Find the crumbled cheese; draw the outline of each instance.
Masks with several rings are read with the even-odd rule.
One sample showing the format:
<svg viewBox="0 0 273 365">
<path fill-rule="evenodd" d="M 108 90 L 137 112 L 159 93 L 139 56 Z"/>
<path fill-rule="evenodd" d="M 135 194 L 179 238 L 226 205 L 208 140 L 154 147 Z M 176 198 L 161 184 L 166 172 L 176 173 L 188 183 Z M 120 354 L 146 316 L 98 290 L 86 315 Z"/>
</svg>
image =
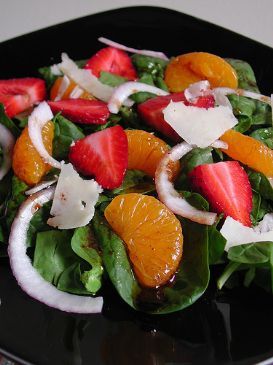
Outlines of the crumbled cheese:
<svg viewBox="0 0 273 365">
<path fill-rule="evenodd" d="M 163 111 L 165 121 L 188 143 L 203 148 L 209 146 L 228 130 L 235 126 L 238 122 L 229 107 L 225 106 L 221 106 L 206 109 L 193 106 L 187 106 L 182 102 L 171 102 Z"/>
<path fill-rule="evenodd" d="M 254 228 L 246 227 L 241 223 L 228 216 L 225 221 L 220 231 L 220 232 L 224 237 L 227 241 L 225 248 L 227 252 L 231 247 L 235 246 L 254 242 L 258 242 L 273 241 L 273 221 L 272 214 L 266 214 L 263 219 L 258 226 Z"/>
<path fill-rule="evenodd" d="M 99 195 L 102 191 L 101 188 L 95 180 L 85 180 L 80 177 L 78 173 L 74 169 L 71 163 L 67 164 L 62 164 L 61 171 L 55 192 L 52 207 L 50 213 L 53 217 L 48 219 L 48 224 L 54 227 L 58 227 L 60 229 L 69 229 L 84 226 L 90 222 L 94 215 L 96 202 L 98 201 Z"/>
</svg>

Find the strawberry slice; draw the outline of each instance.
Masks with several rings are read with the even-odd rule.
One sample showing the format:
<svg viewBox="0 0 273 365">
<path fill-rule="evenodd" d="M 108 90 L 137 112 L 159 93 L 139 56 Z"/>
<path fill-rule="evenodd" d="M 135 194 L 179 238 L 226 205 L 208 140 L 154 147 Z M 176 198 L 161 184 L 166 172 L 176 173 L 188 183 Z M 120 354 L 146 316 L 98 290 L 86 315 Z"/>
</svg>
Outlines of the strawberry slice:
<svg viewBox="0 0 273 365">
<path fill-rule="evenodd" d="M 105 71 L 111 73 L 127 78 L 129 80 L 134 80 L 137 78 L 137 74 L 132 63 L 131 59 L 126 52 L 113 47 L 106 47 L 99 51 L 88 60 L 84 68 L 86 69 L 90 69 L 96 77 L 100 77 L 101 71 Z"/>
<path fill-rule="evenodd" d="M 113 189 L 120 186 L 124 177 L 128 162 L 128 142 L 127 137 L 121 126 L 115 126 L 92 134 L 82 139 L 76 141 L 75 144 L 70 147 L 69 159 L 76 169 L 78 171 L 88 176 L 95 176 L 97 182 L 104 188 L 109 189 Z"/>
<path fill-rule="evenodd" d="M 79 99 L 64 99 L 66 100 L 52 101 L 48 101 L 49 106 L 54 114 L 61 112 L 63 116 L 71 120 L 76 123 L 91 124 L 105 124 L 110 114 L 106 103 L 97 100 Z"/>
<path fill-rule="evenodd" d="M 35 104 L 45 99 L 46 93 L 46 88 L 44 80 L 36 78 L 17 78 L 19 79 L 0 80 L 0 103 L 3 103 L 5 110 L 6 114 L 11 118 L 20 113 L 30 108 Z"/>
<path fill-rule="evenodd" d="M 227 161 L 217 163 L 200 165 L 196 167 L 190 172 L 189 176 L 193 189 L 197 191 L 207 199 L 211 206 L 212 210 L 218 213 L 224 213 L 225 217 L 230 216 L 246 226 L 251 226 L 250 214 L 252 209 L 252 192 L 250 183 L 247 174 L 237 161 Z"/>
<path fill-rule="evenodd" d="M 214 100 L 213 96 L 205 96 L 199 97 L 197 101 L 193 104 L 189 103 L 186 99 L 183 92 L 179 93 L 175 93 L 165 96 L 160 96 L 150 99 L 145 102 L 138 105 L 138 111 L 141 117 L 146 123 L 160 132 L 167 137 L 168 137 L 175 142 L 181 141 L 181 138 L 174 130 L 165 120 L 162 112 L 164 108 L 166 108 L 171 101 L 177 102 L 181 101 L 185 103 L 185 105 L 192 105 L 197 107 L 204 108 L 214 107 Z"/>
</svg>

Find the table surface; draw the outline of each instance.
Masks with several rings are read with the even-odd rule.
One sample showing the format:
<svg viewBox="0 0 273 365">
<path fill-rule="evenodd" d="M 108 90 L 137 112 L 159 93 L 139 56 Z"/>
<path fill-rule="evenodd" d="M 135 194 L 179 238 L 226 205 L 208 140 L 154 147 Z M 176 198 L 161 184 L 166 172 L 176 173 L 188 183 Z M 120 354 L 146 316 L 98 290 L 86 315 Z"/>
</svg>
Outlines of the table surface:
<svg viewBox="0 0 273 365">
<path fill-rule="evenodd" d="M 177 0 L 140 0 L 136 1 L 130 0 L 57 0 L 59 1 L 51 0 L 46 1 L 42 0 L 0 0 L 1 7 L 0 18 L 0 42 L 17 36 L 26 33 L 52 25 L 79 17 L 111 9 L 129 6 L 142 5 L 147 5 L 160 6 L 177 10 L 196 17 L 203 19 L 239 33 L 273 47 L 273 24 L 272 20 L 273 8 L 273 0 L 264 0 L 260 1 L 256 0 Z"/>
</svg>

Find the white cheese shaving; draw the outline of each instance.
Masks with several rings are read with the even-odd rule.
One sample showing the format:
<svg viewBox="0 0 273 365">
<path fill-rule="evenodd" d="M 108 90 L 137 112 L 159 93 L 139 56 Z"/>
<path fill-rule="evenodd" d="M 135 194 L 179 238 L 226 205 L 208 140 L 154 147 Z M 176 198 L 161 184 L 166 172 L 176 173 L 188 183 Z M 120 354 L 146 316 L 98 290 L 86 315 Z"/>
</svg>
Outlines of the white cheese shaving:
<svg viewBox="0 0 273 365">
<path fill-rule="evenodd" d="M 62 74 L 62 73 L 57 64 L 55 64 L 51 66 L 50 69 L 51 73 L 56 76 L 61 76 Z"/>
<path fill-rule="evenodd" d="M 203 148 L 209 146 L 228 130 L 235 126 L 238 122 L 229 107 L 225 106 L 221 106 L 206 109 L 193 106 L 187 106 L 180 102 L 171 102 L 163 111 L 165 121 L 188 143 Z"/>
<path fill-rule="evenodd" d="M 90 222 L 94 215 L 96 202 L 98 201 L 99 195 L 102 191 L 102 189 L 95 180 L 85 180 L 80 177 L 71 164 L 62 164 L 61 171 L 55 192 L 52 206 L 50 214 L 54 216 L 53 218 L 49 218 L 47 222 L 50 226 L 57 227 L 60 229 L 70 229 L 84 226 Z"/>
<path fill-rule="evenodd" d="M 258 226 L 254 228 L 246 227 L 241 223 L 228 216 L 225 221 L 220 231 L 220 232 L 224 237 L 227 241 L 225 248 L 225 251 L 228 251 L 231 247 L 240 245 L 254 242 L 258 242 L 273 241 L 273 214 L 266 214 L 263 219 Z"/>
<path fill-rule="evenodd" d="M 81 69 L 76 65 L 76 63 L 71 60 L 67 54 L 62 53 L 62 62 L 58 66 L 61 71 L 71 79 L 84 90 L 90 93 L 99 99 L 108 102 L 113 92 L 113 88 L 100 82 L 98 78 L 92 74 L 91 70 Z"/>
</svg>

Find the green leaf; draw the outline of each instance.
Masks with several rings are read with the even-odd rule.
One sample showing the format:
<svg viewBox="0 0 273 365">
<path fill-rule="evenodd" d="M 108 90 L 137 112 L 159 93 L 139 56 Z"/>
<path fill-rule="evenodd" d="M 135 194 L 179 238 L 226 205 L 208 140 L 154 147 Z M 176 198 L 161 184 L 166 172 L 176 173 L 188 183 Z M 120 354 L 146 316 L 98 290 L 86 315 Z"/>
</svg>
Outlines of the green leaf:
<svg viewBox="0 0 273 365">
<path fill-rule="evenodd" d="M 165 68 L 168 63 L 168 61 L 164 60 L 154 57 L 145 56 L 145 55 L 134 54 L 131 58 L 133 63 L 137 70 L 138 75 L 141 77 L 143 73 L 147 73 L 152 75 L 154 78 L 159 77 L 164 78 L 164 72 Z"/>
<path fill-rule="evenodd" d="M 155 191 L 155 186 L 153 180 L 147 176 L 144 172 L 137 170 L 127 170 L 123 181 L 121 186 L 115 189 L 111 190 L 111 194 L 115 195 L 131 193 L 141 193 L 143 194 Z"/>
<path fill-rule="evenodd" d="M 227 282 L 234 272 L 235 272 L 240 269 L 241 265 L 241 263 L 235 262 L 229 262 L 225 268 L 223 272 L 217 281 L 217 285 L 218 289 L 222 289 L 222 288 Z"/>
<path fill-rule="evenodd" d="M 230 248 L 228 252 L 228 258 L 230 261 L 247 264 L 253 264 L 270 263 L 270 258 L 271 252 L 273 248 L 273 242 L 258 242 L 256 243 L 252 243 L 235 246 Z"/>
<path fill-rule="evenodd" d="M 137 309 L 151 313 L 158 314 L 168 313 L 180 310 L 192 304 L 203 294 L 207 287 L 209 280 L 208 251 L 208 246 L 207 227 L 185 220 L 182 223 L 184 239 L 183 250 L 183 258 L 174 282 L 172 286 L 165 286 L 160 289 L 161 296 L 161 300 L 156 299 L 157 290 L 151 290 L 155 295 L 145 295 L 145 289 L 141 289 L 135 278 L 130 265 L 123 242 L 111 229 L 103 217 L 97 213 L 92 221 L 95 233 L 102 251 L 104 265 L 109 275 L 110 279 L 120 295 L 129 305 Z"/>
<path fill-rule="evenodd" d="M 102 252 L 102 259 L 106 270 L 112 283 L 123 300 L 131 306 L 135 308 L 135 300 L 140 291 L 140 288 L 135 278 L 131 268 L 123 242 L 112 230 L 104 218 L 97 212 L 91 222 L 96 237 Z"/>
<path fill-rule="evenodd" d="M 128 81 L 127 79 L 121 76 L 110 73 L 105 71 L 101 71 L 100 74 L 99 80 L 104 84 L 114 87 L 116 87 Z"/>
<path fill-rule="evenodd" d="M 187 176 L 194 168 L 200 165 L 209 163 L 213 163 L 212 150 L 212 148 L 207 147 L 209 148 L 195 148 L 185 155 L 181 160 L 181 164 L 182 168 L 181 172 L 176 181 L 175 185 L 177 190 L 186 190 L 190 188 L 189 185 Z"/>
<path fill-rule="evenodd" d="M 228 58 L 226 60 L 235 70 L 237 74 L 238 78 L 238 87 L 242 89 L 249 90 L 256 92 L 259 92 L 254 72 L 252 68 L 247 62 L 240 60 Z"/>
<path fill-rule="evenodd" d="M 260 194 L 264 199 L 267 199 L 273 201 L 273 188 L 270 183 L 266 176 L 261 173 L 248 169 L 248 177 L 253 190 Z"/>
<path fill-rule="evenodd" d="M 273 149 L 273 128 L 271 127 L 267 128 L 264 128 L 258 129 L 250 134 L 250 136 L 262 142 L 270 148 Z"/>
<path fill-rule="evenodd" d="M 0 103 L 0 123 L 9 129 L 14 136 L 17 137 L 20 135 L 20 130 L 16 125 L 5 113 L 4 105 Z"/>
<path fill-rule="evenodd" d="M 67 159 L 68 154 L 70 146 L 72 142 L 85 137 L 80 128 L 59 114 L 54 117 L 53 123 L 54 121 L 54 129 L 53 152 L 53 157 L 59 160 Z"/>
<path fill-rule="evenodd" d="M 52 230 L 39 233 L 37 235 L 35 250 L 34 255 L 33 265 L 44 279 L 56 286 L 58 289 L 72 293 L 79 294 L 88 294 L 88 291 L 84 287 L 80 280 L 81 273 L 80 266 L 81 260 L 73 251 L 70 244 L 72 236 L 72 232 L 67 230 Z"/>
<path fill-rule="evenodd" d="M 210 265 L 222 263 L 223 262 L 223 258 L 224 250 L 226 244 L 226 240 L 222 235 L 217 229 L 215 225 L 208 227 L 208 234 L 209 254 L 209 263 Z"/>
<path fill-rule="evenodd" d="M 91 269 L 84 271 L 81 276 L 81 280 L 87 290 L 93 294 L 95 294 L 101 287 L 101 278 L 103 273 L 102 260 L 98 252 L 94 247 L 95 243 L 95 239 L 92 231 L 89 226 L 76 228 L 72 237 L 71 244 L 72 250 L 80 257 L 91 265 Z"/>
<path fill-rule="evenodd" d="M 152 98 L 156 96 L 155 94 L 148 92 L 140 92 L 133 94 L 129 97 L 138 104 L 141 103 L 145 102 L 147 100 Z M 147 84 L 153 86 L 155 86 L 153 78 L 151 74 L 144 72 L 146 73 L 143 73 L 139 80 L 139 82 Z"/>
<path fill-rule="evenodd" d="M 25 192 L 29 187 L 28 185 L 15 176 L 12 177 L 11 188 L 11 196 L 7 203 L 6 218 L 6 222 L 9 229 L 14 219 L 18 209 L 22 202 L 26 200 Z"/>
</svg>

